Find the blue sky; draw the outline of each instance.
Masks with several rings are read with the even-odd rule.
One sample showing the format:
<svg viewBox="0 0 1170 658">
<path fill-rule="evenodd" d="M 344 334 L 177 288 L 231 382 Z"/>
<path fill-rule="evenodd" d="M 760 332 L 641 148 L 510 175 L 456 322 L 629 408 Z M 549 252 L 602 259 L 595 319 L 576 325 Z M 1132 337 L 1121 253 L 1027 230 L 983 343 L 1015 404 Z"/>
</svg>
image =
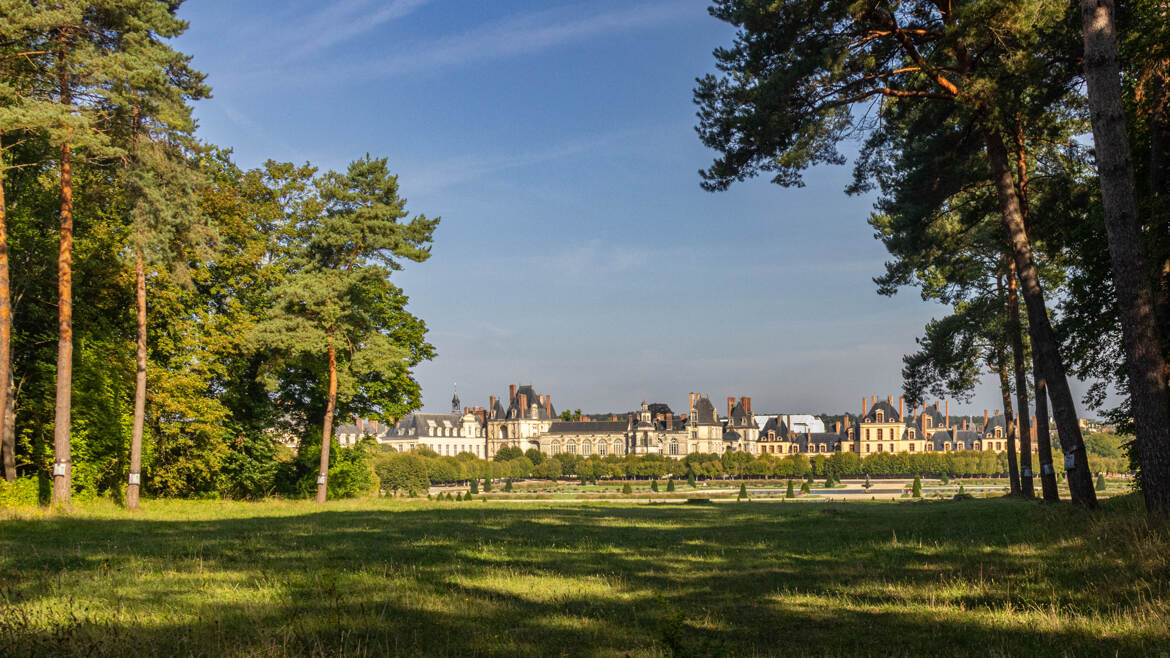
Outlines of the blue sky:
<svg viewBox="0 0 1170 658">
<path fill-rule="evenodd" d="M 873 198 L 845 196 L 849 167 L 815 168 L 802 189 L 784 189 L 757 179 L 714 194 L 701 191 L 697 171 L 713 158 L 694 135 L 693 81 L 711 69 L 711 49 L 730 42 L 732 30 L 707 15 L 705 0 L 554 2 L 414 0 L 266 1 L 191 0 L 180 11 L 192 26 L 177 44 L 209 78 L 215 97 L 196 106 L 203 139 L 234 148 L 238 163 L 249 168 L 272 158 L 338 169 L 365 153 L 388 157 L 412 212 L 443 217 L 429 262 L 409 265 L 395 280 L 411 297 L 411 309 L 427 322 L 439 357 L 417 369 L 427 410 L 445 410 L 455 381 L 464 405 L 487 404 L 488 394 L 504 395 L 510 382 L 532 383 L 559 408 L 624 411 L 647 399 L 685 408 L 688 391 L 752 397 L 756 411 L 812 412 L 854 410 L 863 395 L 899 394 L 901 361 L 929 318 L 944 311 L 909 289 L 890 299 L 877 296 L 872 280 L 887 256 L 865 221 Z M 1000 407 L 997 388 L 985 384 L 968 410 Z"/>
</svg>

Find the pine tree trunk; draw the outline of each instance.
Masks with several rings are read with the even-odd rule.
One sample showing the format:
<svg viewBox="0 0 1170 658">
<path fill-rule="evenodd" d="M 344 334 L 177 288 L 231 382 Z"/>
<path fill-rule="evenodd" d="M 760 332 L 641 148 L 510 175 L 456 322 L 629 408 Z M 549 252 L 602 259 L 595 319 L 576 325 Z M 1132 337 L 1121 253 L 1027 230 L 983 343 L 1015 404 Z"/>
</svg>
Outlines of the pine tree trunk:
<svg viewBox="0 0 1170 658">
<path fill-rule="evenodd" d="M 58 294 L 59 330 L 54 427 L 54 455 L 52 503 L 68 506 L 71 500 L 71 427 L 72 327 L 72 273 L 73 205 L 72 152 L 70 143 L 67 138 L 60 146 L 60 235 L 58 259 Z M 64 52 L 59 55 L 59 72 L 61 103 L 65 106 L 72 104 Z"/>
<path fill-rule="evenodd" d="M 1033 350 L 1032 357 L 1036 415 L 1035 420 L 1036 438 L 1040 468 L 1040 474 L 1043 499 L 1048 502 L 1059 502 L 1059 492 L 1053 462 L 1050 432 L 1049 427 L 1048 396 L 1046 385 L 1035 350 Z"/>
<path fill-rule="evenodd" d="M 1003 141 L 997 129 L 993 127 L 983 127 L 992 181 L 996 188 L 1001 208 L 1002 220 L 1009 236 L 1026 307 L 1033 349 L 1038 353 L 1052 403 L 1060 439 L 1064 449 L 1071 496 L 1074 503 L 1090 507 L 1096 507 L 1096 497 L 1075 407 L 1056 340 L 1048 316 L 1043 292 L 1032 256 L 1017 192 L 1011 174 Z"/>
<path fill-rule="evenodd" d="M 12 320 L 6 216 L 6 201 L 4 193 L 3 164 L 0 160 L 0 454 L 3 464 L 3 477 L 9 482 L 15 481 L 15 443 L 8 440 L 9 435 L 7 431 L 10 418 L 4 411 L 8 408 L 11 391 L 8 385 L 11 373 L 11 334 Z M 2 142 L 0 142 L 0 158 L 3 152 Z"/>
<path fill-rule="evenodd" d="M 337 375 L 336 356 L 333 341 L 333 332 L 331 328 L 328 332 L 328 349 L 329 383 L 327 403 L 323 428 L 321 452 L 316 501 L 321 504 L 327 500 L 327 480 L 328 474 L 330 445 L 337 393 Z"/>
<path fill-rule="evenodd" d="M 1170 517 L 1170 398 L 1167 387 L 1165 358 L 1160 349 L 1160 333 L 1155 314 L 1153 288 L 1142 241 L 1131 156 L 1122 101 L 1113 0 L 1082 0 L 1085 75 L 1112 271 L 1125 352 L 1132 415 L 1134 420 L 1141 486 L 1148 512 L 1159 517 Z"/>
<path fill-rule="evenodd" d="M 147 350 L 146 331 L 147 326 L 145 276 L 143 255 L 140 249 L 136 251 L 135 271 L 136 277 L 137 327 L 136 374 L 134 412 L 130 453 L 130 462 L 128 482 L 126 493 L 126 507 L 131 510 L 138 510 L 141 481 L 141 462 L 145 415 Z"/>
<path fill-rule="evenodd" d="M 1027 377 L 1023 352 L 1022 327 L 1020 321 L 1015 269 L 1009 258 L 1008 311 L 1009 315 L 1008 330 L 1010 334 L 1017 398 L 1019 438 L 1019 453 L 1021 493 L 1025 498 L 1034 498 L 1035 494 L 1031 460 L 1031 429 L 1028 412 Z"/>
<path fill-rule="evenodd" d="M 1011 397 L 1011 388 L 1008 375 L 1008 349 L 1005 342 L 1001 340 L 997 348 L 997 369 L 1000 385 L 1007 443 L 1007 455 L 1009 479 L 1009 493 L 1014 496 L 1019 495 L 1021 491 L 1015 440 L 1014 419 Z M 1002 279 L 997 275 L 996 283 L 999 299 L 1004 299 L 1004 288 Z"/>
</svg>

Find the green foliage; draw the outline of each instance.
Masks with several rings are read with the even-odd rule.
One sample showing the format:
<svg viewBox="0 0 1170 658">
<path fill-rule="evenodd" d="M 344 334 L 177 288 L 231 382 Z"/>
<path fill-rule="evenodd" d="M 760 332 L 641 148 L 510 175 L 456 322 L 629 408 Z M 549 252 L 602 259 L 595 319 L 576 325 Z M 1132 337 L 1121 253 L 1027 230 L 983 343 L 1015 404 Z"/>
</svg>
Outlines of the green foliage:
<svg viewBox="0 0 1170 658">
<path fill-rule="evenodd" d="M 632 488 L 629 482 L 625 482 L 621 490 L 621 494 L 632 494 L 633 492 Z"/>
<path fill-rule="evenodd" d="M 483 490 L 485 493 L 491 491 L 491 478 L 486 476 L 483 480 Z"/>
<path fill-rule="evenodd" d="M 748 494 L 747 495 L 746 483 L 741 483 L 738 495 L 738 499 L 742 500 L 743 499 L 747 498 Z"/>
<path fill-rule="evenodd" d="M 479 493 L 478 483 L 476 478 L 471 478 L 470 483 L 470 493 L 475 494 Z"/>
<path fill-rule="evenodd" d="M 524 456 L 524 453 L 518 447 L 506 446 L 499 449 L 493 458 L 494 461 L 499 462 L 504 462 Z"/>
<path fill-rule="evenodd" d="M 812 491 L 808 481 L 806 480 L 801 482 L 800 493 L 803 494 L 808 494 Z"/>
<path fill-rule="evenodd" d="M 1104 474 L 1099 474 L 1097 478 L 1095 487 L 1097 491 L 1105 491 L 1107 488 L 1106 478 L 1105 480 Z"/>
<path fill-rule="evenodd" d="M 505 483 L 504 491 L 509 493 L 513 492 L 513 483 L 512 478 L 508 478 Z"/>
<path fill-rule="evenodd" d="M 659 487 L 657 478 L 651 481 L 651 487 L 650 487 L 653 492 L 659 492 Z"/>
<path fill-rule="evenodd" d="M 404 493 L 410 495 L 416 495 L 427 490 L 430 485 L 427 466 L 425 458 L 413 453 L 381 453 L 375 459 L 374 468 L 381 482 L 382 489 L 394 494 Z"/>
<path fill-rule="evenodd" d="M 915 498 L 922 498 L 922 486 L 921 479 L 920 475 L 916 474 L 913 481 L 911 495 Z"/>
<path fill-rule="evenodd" d="M 545 455 L 539 450 L 535 448 L 530 448 L 524 452 L 524 456 L 527 457 L 534 466 L 540 465 L 545 459 Z"/>
<path fill-rule="evenodd" d="M 533 468 L 533 475 L 536 477 L 549 479 L 555 481 L 562 475 L 562 464 L 559 457 L 549 457 L 545 459 L 538 465 Z"/>
<path fill-rule="evenodd" d="M 787 482 L 787 487 L 785 495 L 785 498 L 795 498 L 795 491 L 793 482 L 790 478 Z"/>
<path fill-rule="evenodd" d="M 675 478 L 672 477 L 668 479 L 667 483 L 666 492 L 676 492 Z"/>
<path fill-rule="evenodd" d="M 688 485 L 692 488 L 696 488 L 696 483 L 695 474 L 693 470 L 688 470 L 687 475 L 687 481 Z"/>
</svg>

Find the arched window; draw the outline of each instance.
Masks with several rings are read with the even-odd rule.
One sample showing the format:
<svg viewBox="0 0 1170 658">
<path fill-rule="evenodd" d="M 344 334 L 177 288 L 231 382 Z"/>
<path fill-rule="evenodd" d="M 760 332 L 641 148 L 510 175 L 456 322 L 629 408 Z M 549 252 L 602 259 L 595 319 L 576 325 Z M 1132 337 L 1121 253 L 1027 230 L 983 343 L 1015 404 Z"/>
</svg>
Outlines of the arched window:
<svg viewBox="0 0 1170 658">
<path fill-rule="evenodd" d="M 925 424 L 926 428 L 930 428 L 933 427 L 933 420 L 931 416 L 927 415 L 926 417 L 925 415 Z"/>
<path fill-rule="evenodd" d="M 879 423 L 884 422 L 884 411 L 878 409 L 875 414 L 875 422 Z"/>
<path fill-rule="evenodd" d="M 598 442 L 598 454 L 602 456 L 606 455 L 608 451 L 607 449 L 608 447 L 606 442 L 603 440 Z"/>
<path fill-rule="evenodd" d="M 981 444 L 979 441 L 975 441 L 977 442 L 974 442 L 974 449 L 976 450 L 980 450 L 981 448 Z"/>
<path fill-rule="evenodd" d="M 619 456 L 624 455 L 624 445 L 620 439 L 614 439 L 612 444 L 613 446 L 613 454 Z"/>
<path fill-rule="evenodd" d="M 822 453 L 826 452 L 826 445 L 824 444 L 819 444 L 818 447 L 818 452 Z"/>
<path fill-rule="evenodd" d="M 551 451 L 553 455 L 561 453 L 561 442 L 558 440 L 554 440 L 551 445 Z"/>
<path fill-rule="evenodd" d="M 889 443 L 889 452 L 895 452 L 895 446 L 892 442 L 890 445 Z"/>
<path fill-rule="evenodd" d="M 1002 428 L 997 426 L 994 430 L 994 435 L 997 439 L 998 438 L 1002 436 Z"/>
<path fill-rule="evenodd" d="M 568 454 L 573 455 L 577 455 L 577 445 L 575 441 L 570 441 L 565 442 L 565 449 Z"/>
<path fill-rule="evenodd" d="M 950 451 L 951 449 L 951 445 L 949 442 L 945 442 L 943 447 L 945 452 L 946 451 Z"/>
<path fill-rule="evenodd" d="M 593 450 L 593 445 L 591 440 L 587 439 L 582 441 L 581 450 L 581 455 L 588 455 L 592 454 Z"/>
<path fill-rule="evenodd" d="M 679 444 L 677 439 L 671 438 L 669 445 L 669 455 L 680 455 Z"/>
<path fill-rule="evenodd" d="M 915 430 L 911 427 L 908 431 L 908 435 L 910 440 L 913 440 L 915 437 Z"/>
</svg>

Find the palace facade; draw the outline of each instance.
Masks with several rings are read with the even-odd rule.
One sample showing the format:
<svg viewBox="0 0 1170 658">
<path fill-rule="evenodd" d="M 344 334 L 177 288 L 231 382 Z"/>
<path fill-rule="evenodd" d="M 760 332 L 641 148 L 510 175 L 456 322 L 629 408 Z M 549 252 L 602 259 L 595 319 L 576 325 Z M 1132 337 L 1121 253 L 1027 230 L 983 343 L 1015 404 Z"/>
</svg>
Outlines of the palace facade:
<svg viewBox="0 0 1170 658">
<path fill-rule="evenodd" d="M 721 453 L 735 451 L 754 455 L 827 454 L 850 451 L 863 457 L 874 453 L 935 452 L 1005 450 L 1009 427 L 1003 413 L 985 414 L 982 425 L 952 422 L 948 403 L 907 407 L 902 399 L 861 398 L 860 415 L 847 414 L 827 432 L 814 432 L 806 420 L 794 426 L 793 416 L 780 415 L 757 419 L 753 413 L 751 397 L 726 397 L 726 415 L 719 414 L 708 396 L 691 392 L 686 413 L 676 415 L 667 405 L 642 403 L 638 410 L 625 415 L 567 421 L 558 418 L 549 395 L 538 393 L 532 385 L 510 385 L 507 397 L 489 396 L 488 407 L 462 407 L 458 395 L 453 396 L 450 414 L 418 413 L 409 414 L 391 427 L 360 422 L 339 427 L 337 435 L 342 445 L 351 445 L 366 435 L 402 451 L 424 446 L 441 455 L 455 456 L 463 451 L 488 460 L 503 448 L 536 449 L 545 454 L 601 455 L 654 454 L 677 458 L 693 453 Z"/>
</svg>

